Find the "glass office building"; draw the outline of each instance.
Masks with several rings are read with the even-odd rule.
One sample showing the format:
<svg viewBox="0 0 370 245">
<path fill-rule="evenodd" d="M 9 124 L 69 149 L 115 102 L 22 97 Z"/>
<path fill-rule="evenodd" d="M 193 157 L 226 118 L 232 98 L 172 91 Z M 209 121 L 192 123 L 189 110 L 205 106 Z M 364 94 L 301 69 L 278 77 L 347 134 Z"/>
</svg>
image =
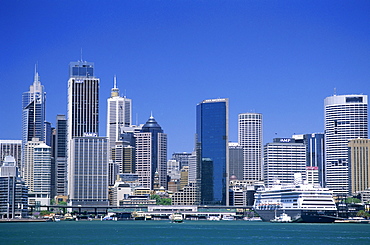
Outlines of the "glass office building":
<svg viewBox="0 0 370 245">
<path fill-rule="evenodd" d="M 218 205 L 228 205 L 228 178 L 229 180 L 228 171 L 228 116 L 228 99 L 212 99 L 210 100 L 205 100 L 197 105 L 197 120 L 196 125 L 197 143 L 198 169 L 200 170 L 197 177 L 200 185 L 201 201 L 202 204 Z"/>
</svg>

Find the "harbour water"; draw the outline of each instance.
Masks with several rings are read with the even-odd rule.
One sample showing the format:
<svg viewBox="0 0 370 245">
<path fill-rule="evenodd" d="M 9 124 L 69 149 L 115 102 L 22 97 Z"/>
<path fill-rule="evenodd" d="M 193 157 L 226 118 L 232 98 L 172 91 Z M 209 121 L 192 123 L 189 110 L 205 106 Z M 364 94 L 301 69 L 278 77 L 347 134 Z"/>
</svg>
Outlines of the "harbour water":
<svg viewBox="0 0 370 245">
<path fill-rule="evenodd" d="M 264 222 L 232 221 L 186 221 L 182 223 L 171 223 L 167 221 L 63 221 L 59 222 L 15 223 L 0 223 L 0 244 L 199 244 L 203 245 L 208 244 L 302 244 L 370 244 L 370 224 L 330 224 L 288 223 L 280 224 Z"/>
</svg>

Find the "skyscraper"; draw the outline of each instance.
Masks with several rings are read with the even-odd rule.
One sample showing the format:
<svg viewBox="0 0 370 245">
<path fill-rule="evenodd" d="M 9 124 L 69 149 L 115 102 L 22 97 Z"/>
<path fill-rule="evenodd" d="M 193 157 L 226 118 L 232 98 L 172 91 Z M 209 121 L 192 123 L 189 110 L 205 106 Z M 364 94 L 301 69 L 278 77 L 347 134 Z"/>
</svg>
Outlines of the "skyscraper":
<svg viewBox="0 0 370 245">
<path fill-rule="evenodd" d="M 368 102 L 367 95 L 335 95 L 326 98 L 324 102 L 325 108 L 325 150 L 326 172 L 326 187 L 333 190 L 334 194 L 341 195 L 349 193 L 349 180 L 348 176 L 349 172 L 348 165 L 348 141 L 352 139 L 361 138 L 368 138 Z"/>
<path fill-rule="evenodd" d="M 131 126 L 132 114 L 132 104 L 131 99 L 124 97 L 119 96 L 119 90 L 117 87 L 116 76 L 114 79 L 114 86 L 111 91 L 111 97 L 107 101 L 108 108 L 107 109 L 107 135 L 109 142 L 109 149 L 114 148 L 116 141 L 120 140 L 121 132 L 121 127 L 127 127 Z"/>
<path fill-rule="evenodd" d="M 57 115 L 56 122 L 56 126 L 55 131 L 56 131 L 54 148 L 55 164 L 55 189 L 56 187 L 55 194 L 58 195 L 63 195 L 61 196 L 67 195 L 67 121 L 64 115 Z"/>
<path fill-rule="evenodd" d="M 197 105 L 196 128 L 196 145 L 198 161 L 197 165 L 199 170 L 197 178 L 198 187 L 200 183 L 201 203 L 203 204 L 224 205 L 228 205 L 229 201 L 228 195 L 229 177 L 228 137 L 228 99 L 212 99 L 208 100 L 205 100 Z"/>
<path fill-rule="evenodd" d="M 100 80 L 94 76 L 94 66 L 93 62 L 80 61 L 76 62 L 71 62 L 69 66 L 68 95 L 68 141 L 75 137 L 83 137 L 86 133 L 91 134 L 98 135 L 99 127 L 99 86 Z"/>
<path fill-rule="evenodd" d="M 142 184 L 144 188 L 154 189 L 154 181 L 155 173 L 158 172 L 159 184 L 166 189 L 167 187 L 167 135 L 163 131 L 160 125 L 156 121 L 152 115 L 143 127 L 139 133 L 135 133 L 136 139 L 136 173 L 138 174 L 140 183 Z"/>
<path fill-rule="evenodd" d="M 262 114 L 258 113 L 243 113 L 239 114 L 238 121 L 238 140 L 239 144 L 243 149 L 244 160 L 243 179 L 253 181 L 258 181 L 262 180 L 262 152 L 263 148 L 262 137 Z"/>
<path fill-rule="evenodd" d="M 108 203 L 108 174 L 107 139 L 99 136 L 99 86 L 100 80 L 94 76 L 94 64 L 90 62 L 82 61 L 77 62 L 71 62 L 69 66 L 68 95 L 67 141 L 68 143 L 67 151 L 68 175 L 68 191 L 69 199 L 72 204 L 85 205 L 104 205 Z"/>
<path fill-rule="evenodd" d="M 34 138 L 38 138 L 41 142 L 45 140 L 45 125 L 44 127 L 45 120 L 45 110 L 46 94 L 44 91 L 44 86 L 41 84 L 39 75 L 37 71 L 35 70 L 34 82 L 30 87 L 29 91 L 23 93 L 22 98 L 22 152 L 24 152 L 26 143 Z M 25 165 L 23 159 L 21 165 Z"/>
</svg>

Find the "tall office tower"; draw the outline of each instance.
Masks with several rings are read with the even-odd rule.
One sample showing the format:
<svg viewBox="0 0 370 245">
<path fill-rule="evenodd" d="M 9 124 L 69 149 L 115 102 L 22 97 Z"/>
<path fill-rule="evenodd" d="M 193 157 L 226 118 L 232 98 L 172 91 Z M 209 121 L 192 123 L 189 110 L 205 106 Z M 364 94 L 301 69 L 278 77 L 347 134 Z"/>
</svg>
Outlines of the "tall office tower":
<svg viewBox="0 0 370 245">
<path fill-rule="evenodd" d="M 305 179 L 306 175 L 306 146 L 302 143 L 295 143 L 294 139 L 286 138 L 277 138 L 273 140 L 273 143 L 267 143 L 264 148 L 264 182 L 267 187 L 271 187 L 277 183 L 284 184 L 294 184 L 294 173 L 300 173 Z"/>
<path fill-rule="evenodd" d="M 292 138 L 294 138 L 296 143 L 304 143 L 306 146 L 307 157 L 306 161 L 306 165 L 310 169 L 315 171 L 318 175 L 318 182 L 323 188 L 325 185 L 325 152 L 324 137 L 325 137 L 323 133 L 314 133 L 310 134 L 293 135 Z"/>
<path fill-rule="evenodd" d="M 229 173 L 228 140 L 228 99 L 212 99 L 208 100 L 205 100 L 197 105 L 196 138 L 196 145 L 198 161 L 197 163 L 199 171 L 197 178 L 198 185 L 200 186 L 200 195 L 202 204 L 224 205 L 229 205 L 228 191 L 229 187 Z"/>
<path fill-rule="evenodd" d="M 243 169 L 244 165 L 243 148 L 237 143 L 233 142 L 229 142 L 229 170 L 230 176 L 234 176 L 239 180 L 243 180 Z"/>
<path fill-rule="evenodd" d="M 68 169 L 69 173 L 68 178 L 68 182 L 69 200 L 72 205 L 108 205 L 108 146 L 108 141 L 106 137 L 94 137 L 86 136 L 84 137 L 76 137 L 72 139 L 70 151 L 71 158 L 69 162 Z"/>
<path fill-rule="evenodd" d="M 111 97 L 107 101 L 108 108 L 107 109 L 107 135 L 109 142 L 109 149 L 114 148 L 116 141 L 120 141 L 121 131 L 122 128 L 131 126 L 132 114 L 132 103 L 131 99 L 124 97 L 119 96 L 119 90 L 116 85 L 116 76 L 114 79 L 114 86 L 111 91 Z"/>
<path fill-rule="evenodd" d="M 21 149 L 22 141 L 20 140 L 0 140 L 0 167 L 3 163 L 3 158 L 4 160 L 6 156 L 12 156 L 14 157 L 19 171 L 22 172 L 21 165 Z"/>
<path fill-rule="evenodd" d="M 178 161 L 180 165 L 179 164 L 180 169 L 185 166 L 188 166 L 189 164 L 189 157 L 193 154 L 191 153 L 186 152 L 182 152 L 180 153 L 173 153 L 171 159 L 174 160 Z"/>
<path fill-rule="evenodd" d="M 139 176 L 139 180 L 143 187 L 153 189 L 154 187 L 154 181 L 155 173 L 158 172 L 159 184 L 167 190 L 167 135 L 163 133 L 163 131 L 159 124 L 156 121 L 152 115 L 142 128 L 141 133 L 135 133 L 136 139 L 136 172 Z"/>
<path fill-rule="evenodd" d="M 348 141 L 352 139 L 361 138 L 368 138 L 368 100 L 367 95 L 335 95 L 326 98 L 324 102 L 325 106 L 325 150 L 326 172 L 326 187 L 333 190 L 334 195 L 345 195 L 349 193 L 348 176 L 349 172 L 348 165 Z"/>
<path fill-rule="evenodd" d="M 80 61 L 76 62 L 70 62 L 69 67 L 68 94 L 67 119 L 67 165 L 68 181 L 74 181 L 71 183 L 67 183 L 69 196 L 76 197 L 78 201 L 70 199 L 71 202 L 76 202 L 83 203 L 86 201 L 80 201 L 80 191 L 84 191 L 84 189 L 79 189 L 87 186 L 84 185 L 74 186 L 75 176 L 80 174 L 77 172 L 71 172 L 76 162 L 72 162 L 77 156 L 72 154 L 83 154 L 79 150 L 84 151 L 84 149 L 79 147 L 75 147 L 74 138 L 78 138 L 86 136 L 98 136 L 99 124 L 99 86 L 100 80 L 94 76 L 94 66 L 92 62 Z M 97 162 L 97 155 L 89 155 L 92 157 L 91 162 Z M 98 179 L 95 174 L 93 178 L 89 180 L 97 184 Z M 104 164 L 108 165 L 108 161 L 99 164 Z M 80 141 L 76 140 L 81 144 Z M 92 149 L 93 147 L 88 148 Z"/>
<path fill-rule="evenodd" d="M 244 158 L 244 162 L 243 179 L 251 181 L 258 181 L 262 180 L 262 153 L 263 149 L 262 130 L 262 114 L 258 113 L 243 113 L 238 115 L 238 143 L 243 149 Z"/>
<path fill-rule="evenodd" d="M 10 156 L 6 156 L 1 167 L 0 165 L 0 219 L 8 218 L 6 219 L 20 218 L 28 216 L 28 191 L 27 187 L 24 182 L 21 178 L 18 171 L 14 157 Z"/>
<path fill-rule="evenodd" d="M 87 133 L 91 133 L 98 136 L 99 124 L 99 84 L 100 80 L 94 76 L 94 66 L 93 62 L 79 61 L 77 62 L 70 62 L 69 68 L 68 95 L 68 141 L 75 137 L 82 137 Z"/>
<path fill-rule="evenodd" d="M 33 138 L 37 138 L 41 141 L 45 141 L 45 128 L 44 124 L 45 120 L 45 110 L 46 94 L 44 91 L 44 86 L 41 84 L 39 75 L 37 71 L 35 71 L 34 82 L 30 87 L 29 91 L 23 93 L 22 98 L 22 154 L 25 150 L 25 146 L 28 141 L 32 141 Z M 23 169 L 24 162 L 22 157 L 22 162 L 21 164 Z"/>
<path fill-rule="evenodd" d="M 120 141 L 117 141 L 115 145 L 111 150 L 111 158 L 115 164 L 117 164 L 119 168 L 119 173 L 134 173 L 135 171 L 135 141 L 135 137 L 133 132 L 129 132 L 121 134 Z"/>
<path fill-rule="evenodd" d="M 349 186 L 350 194 L 354 195 L 369 189 L 370 187 L 370 139 L 355 139 L 349 141 Z"/>
<path fill-rule="evenodd" d="M 44 142 L 39 140 L 38 138 L 34 138 L 32 141 L 28 141 L 25 147 L 24 161 L 25 163 L 23 176 L 27 186 L 28 186 L 29 198 L 29 204 L 35 204 L 50 205 L 51 179 L 51 147 L 47 146 Z"/>
<path fill-rule="evenodd" d="M 65 115 L 57 115 L 56 119 L 55 138 L 54 148 L 55 172 L 55 195 L 60 196 L 67 196 L 67 121 Z"/>
</svg>

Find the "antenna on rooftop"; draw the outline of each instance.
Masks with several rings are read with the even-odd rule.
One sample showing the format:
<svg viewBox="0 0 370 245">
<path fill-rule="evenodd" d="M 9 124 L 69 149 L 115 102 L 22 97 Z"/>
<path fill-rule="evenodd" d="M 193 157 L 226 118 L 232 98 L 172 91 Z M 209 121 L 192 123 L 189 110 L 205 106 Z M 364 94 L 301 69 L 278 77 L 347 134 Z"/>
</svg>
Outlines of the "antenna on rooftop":
<svg viewBox="0 0 370 245">
<path fill-rule="evenodd" d="M 336 90 L 336 88 L 334 88 L 334 96 L 336 96 L 337 95 Z"/>
<path fill-rule="evenodd" d="M 84 56 L 82 56 L 83 52 L 82 51 L 82 47 L 80 53 L 81 61 L 82 63 L 83 59 L 82 57 Z"/>
</svg>

